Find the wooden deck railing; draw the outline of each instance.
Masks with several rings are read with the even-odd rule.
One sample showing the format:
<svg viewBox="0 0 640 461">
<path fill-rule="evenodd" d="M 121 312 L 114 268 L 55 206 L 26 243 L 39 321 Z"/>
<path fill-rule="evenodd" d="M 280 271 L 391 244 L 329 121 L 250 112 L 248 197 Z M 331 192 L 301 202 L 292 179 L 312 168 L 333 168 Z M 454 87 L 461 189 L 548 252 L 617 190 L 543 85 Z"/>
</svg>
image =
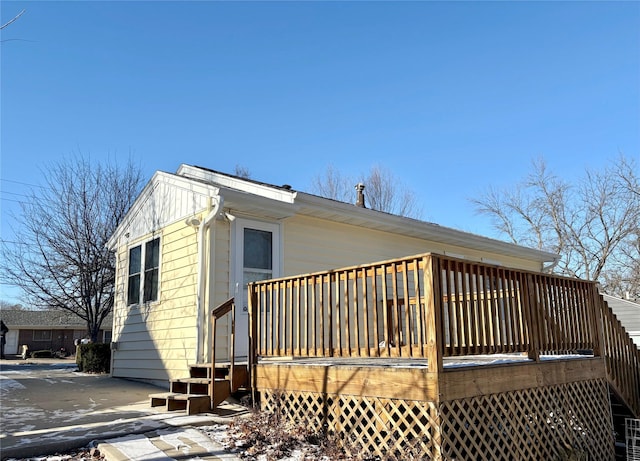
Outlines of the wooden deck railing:
<svg viewBox="0 0 640 461">
<path fill-rule="evenodd" d="M 640 417 L 640 351 L 600 294 L 597 298 L 603 323 L 603 355 L 605 359 L 607 375 L 610 384 L 618 395 L 634 413 L 636 417 Z"/>
<path fill-rule="evenodd" d="M 573 353 L 583 350 L 595 351 L 597 356 L 598 342 L 597 314 L 592 297 L 593 283 L 545 274 L 528 272 L 459 260 L 440 257 L 442 295 L 444 356 L 451 356 L 519 352 L 527 352 L 530 357 L 537 360 L 540 354 L 556 354 Z"/>
<path fill-rule="evenodd" d="M 255 347 L 260 356 L 413 356 L 424 357 L 429 338 L 435 339 L 434 333 L 428 331 L 427 313 L 434 310 L 424 308 L 426 289 L 433 286 L 430 271 L 424 269 L 433 262 L 429 255 L 400 260 L 256 283 L 250 286 L 252 309 L 252 324 L 256 328 Z"/>
<path fill-rule="evenodd" d="M 211 361 L 212 365 L 211 372 L 211 380 L 209 384 L 209 395 L 212 402 L 216 401 L 214 397 L 215 387 L 216 352 L 217 328 L 217 322 L 226 315 L 231 314 L 231 332 L 229 358 L 230 360 L 230 371 L 229 376 L 231 389 L 234 389 L 234 378 L 235 346 L 235 300 L 233 297 L 218 306 L 212 311 L 211 322 L 212 335 L 211 350 Z"/>
<path fill-rule="evenodd" d="M 258 282 L 250 285 L 251 347 L 253 354 L 264 357 L 411 357 L 428 359 L 429 371 L 441 371 L 444 357 L 521 352 L 537 362 L 540 356 L 587 352 L 595 355 L 608 354 L 611 372 L 618 376 L 611 378 L 628 394 L 634 394 L 628 387 L 638 383 L 632 376 L 634 363 L 637 371 L 637 355 L 627 352 L 631 347 L 614 322 L 607 320 L 594 283 L 545 274 L 512 269 L 431 254 L 426 254 L 389 261 L 305 275 Z M 604 321 L 606 342 L 601 336 Z M 620 369 L 613 367 L 619 361 Z"/>
</svg>

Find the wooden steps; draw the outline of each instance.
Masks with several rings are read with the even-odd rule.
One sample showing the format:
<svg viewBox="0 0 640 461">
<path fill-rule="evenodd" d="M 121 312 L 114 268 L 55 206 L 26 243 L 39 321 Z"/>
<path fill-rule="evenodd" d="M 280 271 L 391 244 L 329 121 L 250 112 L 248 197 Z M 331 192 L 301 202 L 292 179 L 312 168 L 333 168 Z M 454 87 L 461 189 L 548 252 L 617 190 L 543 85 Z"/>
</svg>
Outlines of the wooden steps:
<svg viewBox="0 0 640 461">
<path fill-rule="evenodd" d="M 214 383 L 213 398 L 211 404 L 211 408 L 214 409 L 231 395 L 231 390 L 230 381 L 226 379 L 215 379 Z"/>
<path fill-rule="evenodd" d="M 184 410 L 189 415 L 206 412 L 210 411 L 210 398 L 208 395 L 196 394 L 186 394 L 180 393 L 167 392 L 163 393 L 149 394 L 151 407 L 164 406 L 166 411 Z"/>
<path fill-rule="evenodd" d="M 235 364 L 232 373 L 230 363 L 218 363 L 214 366 L 210 363 L 191 365 L 189 369 L 189 377 L 171 380 L 168 392 L 149 394 L 151 407 L 158 407 L 163 406 L 166 411 L 185 411 L 188 415 L 211 412 L 233 393 L 247 388 L 248 380 L 247 364 Z"/>
<path fill-rule="evenodd" d="M 630 409 L 626 406 L 622 400 L 611 386 L 609 386 L 611 407 L 613 423 L 613 434 L 615 438 L 615 457 L 616 461 L 625 461 L 627 458 L 627 454 L 625 432 L 625 420 L 628 418 L 634 418 L 635 416 Z"/>
<path fill-rule="evenodd" d="M 184 378 L 170 381 L 170 391 L 174 393 L 195 394 L 201 394 L 208 395 L 209 391 L 210 378 Z"/>
</svg>

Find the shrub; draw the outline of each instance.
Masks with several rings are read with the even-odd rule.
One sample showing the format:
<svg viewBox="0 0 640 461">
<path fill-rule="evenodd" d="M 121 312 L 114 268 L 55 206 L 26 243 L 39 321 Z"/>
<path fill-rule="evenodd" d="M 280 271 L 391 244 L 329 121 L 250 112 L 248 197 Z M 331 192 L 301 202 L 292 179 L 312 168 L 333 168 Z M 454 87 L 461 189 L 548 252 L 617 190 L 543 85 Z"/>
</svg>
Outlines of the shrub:
<svg viewBox="0 0 640 461">
<path fill-rule="evenodd" d="M 30 355 L 31 358 L 52 358 L 54 353 L 50 350 L 39 350 L 37 351 L 33 351 Z"/>
<path fill-rule="evenodd" d="M 76 357 L 76 364 L 78 365 L 79 371 L 91 373 L 108 373 L 110 370 L 110 357 L 111 355 L 110 344 L 94 343 L 87 344 L 82 344 L 77 346 Z"/>
</svg>

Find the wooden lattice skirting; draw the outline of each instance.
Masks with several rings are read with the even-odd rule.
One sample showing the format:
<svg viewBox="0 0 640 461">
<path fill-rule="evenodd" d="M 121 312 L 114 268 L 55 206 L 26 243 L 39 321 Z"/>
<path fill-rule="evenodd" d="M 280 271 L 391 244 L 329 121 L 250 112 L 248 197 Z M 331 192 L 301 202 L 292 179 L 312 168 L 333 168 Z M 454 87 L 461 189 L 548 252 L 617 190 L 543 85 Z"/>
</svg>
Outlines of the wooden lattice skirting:
<svg viewBox="0 0 640 461">
<path fill-rule="evenodd" d="M 480 460 L 561 460 L 565 459 L 612 460 L 614 456 L 614 444 L 607 382 L 599 379 L 553 386 L 541 387 L 438 403 L 421 401 L 275 390 L 261 392 L 261 406 L 264 411 L 277 412 L 293 422 L 307 425 L 336 434 L 349 454 L 368 452 L 386 459 Z"/>
</svg>

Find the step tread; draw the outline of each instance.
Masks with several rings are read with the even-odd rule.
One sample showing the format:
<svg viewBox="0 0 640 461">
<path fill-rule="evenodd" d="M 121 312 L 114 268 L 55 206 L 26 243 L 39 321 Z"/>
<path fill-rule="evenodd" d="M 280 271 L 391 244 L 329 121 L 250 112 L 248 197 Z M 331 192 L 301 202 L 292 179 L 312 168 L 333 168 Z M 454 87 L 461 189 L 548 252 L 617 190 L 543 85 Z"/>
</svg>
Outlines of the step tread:
<svg viewBox="0 0 640 461">
<path fill-rule="evenodd" d="M 150 398 L 162 399 L 181 400 L 189 400 L 201 398 L 209 398 L 209 396 L 205 394 L 187 394 L 171 392 L 163 392 L 161 393 L 149 394 Z"/>
<path fill-rule="evenodd" d="M 173 379 L 170 381 L 171 383 L 192 384 L 207 384 L 210 382 L 210 378 L 182 378 L 178 379 Z M 217 382 L 230 381 L 228 378 L 215 378 L 214 381 Z"/>
<path fill-rule="evenodd" d="M 181 378 L 177 379 L 173 379 L 170 381 L 174 383 L 195 384 L 207 384 L 210 382 L 209 378 Z"/>
<path fill-rule="evenodd" d="M 191 364 L 188 366 L 191 368 L 212 368 L 212 363 L 208 362 L 209 363 Z M 215 366 L 221 368 L 230 368 L 231 364 L 231 363 L 227 361 L 225 362 L 216 362 Z M 242 361 L 240 362 L 234 362 L 234 366 L 237 367 L 245 367 L 249 366 L 247 361 Z"/>
</svg>

